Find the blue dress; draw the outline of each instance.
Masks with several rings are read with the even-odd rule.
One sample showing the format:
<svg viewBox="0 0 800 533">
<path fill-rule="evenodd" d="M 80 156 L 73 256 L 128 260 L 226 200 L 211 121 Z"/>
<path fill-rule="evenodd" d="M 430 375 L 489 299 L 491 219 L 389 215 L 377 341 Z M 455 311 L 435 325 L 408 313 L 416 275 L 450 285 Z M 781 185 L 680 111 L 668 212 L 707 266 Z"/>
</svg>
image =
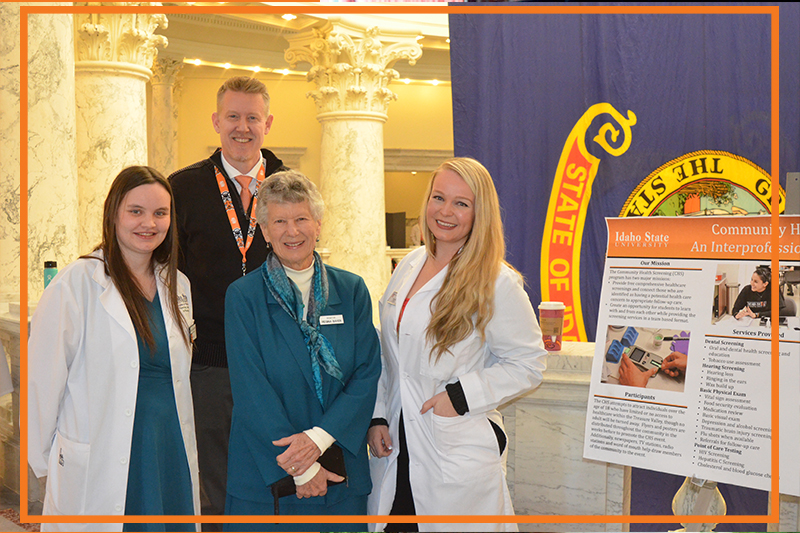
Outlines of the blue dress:
<svg viewBox="0 0 800 533">
<path fill-rule="evenodd" d="M 146 301 L 150 326 L 155 342 L 155 350 L 152 354 L 137 331 L 140 366 L 137 398 L 131 446 L 125 511 L 125 515 L 194 515 L 191 477 L 178 417 L 173 387 L 168 338 L 160 301 L 157 293 L 152 302 Z M 195 531 L 195 524 L 124 524 L 123 531 Z"/>
</svg>

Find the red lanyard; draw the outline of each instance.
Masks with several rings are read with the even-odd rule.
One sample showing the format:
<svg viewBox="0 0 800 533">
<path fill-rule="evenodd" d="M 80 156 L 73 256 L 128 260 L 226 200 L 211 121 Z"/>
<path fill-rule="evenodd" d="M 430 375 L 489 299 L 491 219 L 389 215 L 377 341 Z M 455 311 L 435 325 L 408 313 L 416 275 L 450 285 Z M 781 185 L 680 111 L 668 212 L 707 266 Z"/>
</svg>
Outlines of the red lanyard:
<svg viewBox="0 0 800 533">
<path fill-rule="evenodd" d="M 238 247 L 242 255 L 242 275 L 246 275 L 246 254 L 253 240 L 257 223 L 255 215 L 257 202 L 257 194 L 253 196 L 246 242 L 243 236 L 242 232 L 227 183 L 225 178 L 215 165 L 215 173 L 217 182 L 226 211 L 231 228 Z M 265 177 L 265 165 L 263 160 L 256 177 L 257 183 L 257 190 L 261 183 Z"/>
<path fill-rule="evenodd" d="M 399 332 L 400 324 L 402 320 L 405 309 L 410 300 L 410 298 L 406 298 L 403 303 L 400 313 L 398 317 L 397 328 L 396 327 L 398 336 Z"/>
</svg>

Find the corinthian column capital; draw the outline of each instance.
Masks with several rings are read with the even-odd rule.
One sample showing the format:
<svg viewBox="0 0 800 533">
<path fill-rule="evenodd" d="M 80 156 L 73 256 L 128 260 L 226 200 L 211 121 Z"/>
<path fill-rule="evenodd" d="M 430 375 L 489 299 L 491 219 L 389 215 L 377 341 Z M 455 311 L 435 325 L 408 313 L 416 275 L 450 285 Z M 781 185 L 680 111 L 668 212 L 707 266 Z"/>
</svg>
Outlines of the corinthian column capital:
<svg viewBox="0 0 800 533">
<path fill-rule="evenodd" d="M 416 35 L 397 35 L 383 36 L 377 26 L 361 31 L 355 31 L 335 23 L 330 23 L 321 29 L 314 28 L 289 39 L 290 46 L 285 52 L 285 58 L 293 68 L 299 62 L 307 62 L 312 65 L 306 79 L 315 83 L 316 89 L 306 94 L 314 99 L 319 114 L 338 112 L 359 112 L 381 116 L 385 120 L 389 102 L 397 98 L 387 85 L 400 75 L 391 67 L 399 60 L 408 60 L 412 65 L 422 56 L 422 49 L 416 39 Z"/>
<path fill-rule="evenodd" d="M 81 62 L 112 62 L 127 63 L 150 69 L 157 54 L 157 47 L 167 47 L 167 38 L 153 33 L 160 27 L 166 28 L 168 24 L 167 17 L 162 14 L 105 14 L 75 14 L 75 25 L 76 61 Z M 121 5 L 117 2 L 76 2 L 76 5 L 92 6 Z M 125 2 L 121 4 L 134 6 L 145 5 L 161 5 L 160 2 Z"/>
<path fill-rule="evenodd" d="M 155 60 L 151 69 L 152 73 L 151 83 L 155 85 L 160 85 L 160 84 L 173 86 L 176 82 L 178 76 L 184 65 L 183 61 L 170 58 L 162 58 L 160 57 Z"/>
</svg>

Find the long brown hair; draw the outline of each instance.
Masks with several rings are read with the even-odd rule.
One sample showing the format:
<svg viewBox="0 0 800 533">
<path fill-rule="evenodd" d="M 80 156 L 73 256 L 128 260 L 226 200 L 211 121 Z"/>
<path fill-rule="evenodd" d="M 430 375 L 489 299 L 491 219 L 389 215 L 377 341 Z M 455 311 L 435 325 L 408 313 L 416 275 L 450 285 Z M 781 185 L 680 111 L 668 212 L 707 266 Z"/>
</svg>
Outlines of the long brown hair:
<svg viewBox="0 0 800 533">
<path fill-rule="evenodd" d="M 431 303 L 431 318 L 426 333 L 426 338 L 433 348 L 430 356 L 435 362 L 455 344 L 465 339 L 474 329 L 480 333 L 481 341 L 485 343 L 485 329 L 494 314 L 495 304 L 495 285 L 502 266 L 505 262 L 505 243 L 498 196 L 489 171 L 479 162 L 470 158 L 454 158 L 445 161 L 433 172 L 421 212 L 420 225 L 429 256 L 436 257 L 436 240 L 426 221 L 427 206 L 430 199 L 434 179 L 439 172 L 448 169 L 459 175 L 466 183 L 475 196 L 473 227 L 462 249 L 450 260 L 443 284 Z"/>
<path fill-rule="evenodd" d="M 187 324 L 179 309 L 177 294 L 177 269 L 178 247 L 174 198 L 170 184 L 157 170 L 146 166 L 132 166 L 122 170 L 113 181 L 104 205 L 102 242 L 94 249 L 103 251 L 105 271 L 119 291 L 135 329 L 144 340 L 151 352 L 155 350 L 155 339 L 149 323 L 144 292 L 136 281 L 123 256 L 117 236 L 117 223 L 120 206 L 127 193 L 139 186 L 156 183 L 162 186 L 170 194 L 170 225 L 164 240 L 154 251 L 151 257 L 151 264 L 156 276 L 163 276 L 167 291 L 168 307 L 175 321 L 180 325 L 181 335 L 184 341 L 188 346 Z M 156 266 L 162 266 L 161 273 L 156 270 Z M 88 259 L 92 256 L 81 256 Z"/>
</svg>

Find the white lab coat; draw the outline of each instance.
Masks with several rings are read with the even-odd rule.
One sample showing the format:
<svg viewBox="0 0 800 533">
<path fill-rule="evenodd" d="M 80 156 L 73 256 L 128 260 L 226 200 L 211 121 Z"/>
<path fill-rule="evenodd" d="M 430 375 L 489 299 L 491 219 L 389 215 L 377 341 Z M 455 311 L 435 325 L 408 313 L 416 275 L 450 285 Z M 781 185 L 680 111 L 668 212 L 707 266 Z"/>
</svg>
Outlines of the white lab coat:
<svg viewBox="0 0 800 533">
<path fill-rule="evenodd" d="M 33 317 L 28 347 L 28 440 L 29 464 L 37 477 L 48 476 L 43 511 L 44 515 L 124 515 L 129 462 L 139 376 L 139 356 L 134 327 L 120 294 L 104 270 L 103 260 L 78 259 L 60 272 L 44 292 Z M 157 285 L 168 337 L 176 404 L 193 486 L 195 514 L 200 511 L 197 453 L 190 385 L 191 354 L 167 305 L 167 291 L 159 272 Z M 122 523 L 64 524 L 42 524 L 42 531 L 122 531 Z M 180 309 L 188 324 L 192 324 L 191 294 L 188 279 L 179 272 L 178 291 Z"/>
<path fill-rule="evenodd" d="M 506 481 L 505 466 L 506 451 L 500 456 L 497 438 L 488 420 L 503 428 L 498 406 L 537 386 L 541 382 L 545 364 L 541 331 L 519 275 L 503 264 L 495 289 L 495 311 L 486 329 L 486 342 L 482 343 L 477 330 L 451 348 L 453 355 L 444 354 L 436 364 L 430 361 L 431 346 L 424 337 L 430 318 L 430 304 L 443 282 L 447 268 L 443 269 L 418 291 L 405 307 L 398 337 L 397 322 L 403 303 L 426 259 L 425 247 L 411 253 L 398 265 L 380 302 L 383 364 L 374 417 L 387 419 L 392 442 L 398 444 L 398 419 L 402 408 L 408 448 L 411 486 L 417 515 L 512 515 L 513 509 Z M 390 457 L 369 460 L 374 487 L 367 506 L 370 514 L 389 515 L 395 494 L 398 448 L 396 444 Z M 470 409 L 465 415 L 452 418 L 435 415 L 432 409 L 420 416 L 421 404 L 459 379 Z M 482 531 L 499 530 L 516 531 L 516 524 L 427 524 L 420 524 L 420 531 Z M 371 524 L 371 531 L 381 531 L 386 524 Z"/>
</svg>

